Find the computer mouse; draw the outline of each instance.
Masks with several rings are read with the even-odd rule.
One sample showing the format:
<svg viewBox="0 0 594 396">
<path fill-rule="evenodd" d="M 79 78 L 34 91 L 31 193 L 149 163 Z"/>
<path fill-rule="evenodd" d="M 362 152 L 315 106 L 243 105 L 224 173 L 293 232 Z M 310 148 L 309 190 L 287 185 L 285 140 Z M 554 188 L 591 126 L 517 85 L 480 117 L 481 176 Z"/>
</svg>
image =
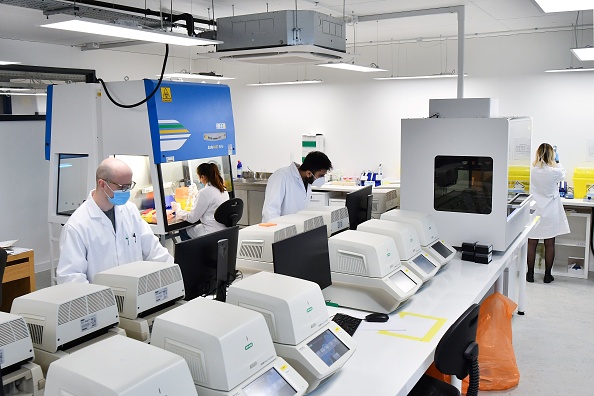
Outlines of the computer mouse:
<svg viewBox="0 0 594 396">
<path fill-rule="evenodd" d="M 387 314 L 383 313 L 371 313 L 366 316 L 365 319 L 368 322 L 385 322 L 389 320 L 389 316 Z"/>
</svg>

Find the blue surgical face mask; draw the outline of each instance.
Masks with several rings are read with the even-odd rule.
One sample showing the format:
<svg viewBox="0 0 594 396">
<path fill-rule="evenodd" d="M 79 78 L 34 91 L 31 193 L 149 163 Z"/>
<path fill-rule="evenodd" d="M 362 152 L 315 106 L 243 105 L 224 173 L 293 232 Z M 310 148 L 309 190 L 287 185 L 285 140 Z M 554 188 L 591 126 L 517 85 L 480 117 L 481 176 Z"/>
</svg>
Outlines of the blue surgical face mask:
<svg viewBox="0 0 594 396">
<path fill-rule="evenodd" d="M 204 188 L 205 186 L 205 184 L 201 182 L 199 182 L 198 185 L 200 188 Z"/>
<path fill-rule="evenodd" d="M 110 197 L 106 194 L 108 201 L 112 204 L 117 206 L 126 204 L 130 197 L 130 190 L 126 191 L 116 190 L 115 191 L 111 189 L 107 183 L 106 184 L 108 187 L 113 193 L 114 194 L 113 198 Z"/>
</svg>

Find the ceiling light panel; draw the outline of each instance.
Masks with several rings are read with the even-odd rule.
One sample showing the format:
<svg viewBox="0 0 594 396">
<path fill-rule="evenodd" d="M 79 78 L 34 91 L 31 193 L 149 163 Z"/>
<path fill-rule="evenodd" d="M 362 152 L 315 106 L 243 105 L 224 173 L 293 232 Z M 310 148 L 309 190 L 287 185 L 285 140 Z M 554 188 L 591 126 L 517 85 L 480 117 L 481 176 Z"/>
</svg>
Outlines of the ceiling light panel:
<svg viewBox="0 0 594 396">
<path fill-rule="evenodd" d="M 130 27 L 107 23 L 77 18 L 71 20 L 41 25 L 41 27 L 78 32 L 134 40 L 185 46 L 192 46 L 218 44 L 222 42 L 218 41 L 191 37 L 159 31 L 153 31 L 140 28 Z"/>
<path fill-rule="evenodd" d="M 316 66 L 324 67 L 333 68 L 344 70 L 362 72 L 382 72 L 388 70 L 377 68 L 379 67 L 374 67 L 362 66 L 350 63 L 327 63 L 323 64 L 317 64 Z"/>
<path fill-rule="evenodd" d="M 534 0 L 538 5 L 545 13 L 564 12 L 587 10 L 594 9 L 594 0 Z"/>
</svg>

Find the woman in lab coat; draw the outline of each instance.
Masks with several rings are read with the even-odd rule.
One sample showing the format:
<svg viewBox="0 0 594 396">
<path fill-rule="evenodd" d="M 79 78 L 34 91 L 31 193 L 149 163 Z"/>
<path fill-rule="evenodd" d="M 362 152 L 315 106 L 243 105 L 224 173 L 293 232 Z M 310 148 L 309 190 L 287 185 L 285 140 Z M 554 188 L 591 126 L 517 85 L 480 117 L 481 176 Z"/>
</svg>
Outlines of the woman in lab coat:
<svg viewBox="0 0 594 396">
<path fill-rule="evenodd" d="M 194 223 L 200 220 L 200 224 L 185 230 L 185 232 L 179 232 L 182 240 L 194 238 L 227 228 L 224 224 L 217 222 L 214 217 L 215 211 L 221 204 L 229 199 L 229 195 L 225 187 L 217 165 L 213 163 L 202 163 L 197 168 L 200 185 L 204 187 L 199 191 L 190 211 L 183 210 L 177 202 L 172 202 L 172 208 L 176 214 L 176 218 L 188 221 Z"/>
<path fill-rule="evenodd" d="M 526 277 L 527 282 L 534 282 L 534 268 L 537 244 L 540 239 L 544 239 L 545 253 L 545 270 L 544 283 L 551 283 L 554 279 L 551 273 L 555 254 L 555 236 L 569 233 L 569 226 L 559 194 L 558 183 L 564 179 L 566 171 L 555 160 L 555 153 L 551 145 L 544 143 L 538 147 L 535 160 L 531 169 L 531 181 L 530 190 L 536 202 L 536 215 L 540 215 L 540 223 L 528 233 L 528 256 L 527 260 L 528 270 Z"/>
</svg>

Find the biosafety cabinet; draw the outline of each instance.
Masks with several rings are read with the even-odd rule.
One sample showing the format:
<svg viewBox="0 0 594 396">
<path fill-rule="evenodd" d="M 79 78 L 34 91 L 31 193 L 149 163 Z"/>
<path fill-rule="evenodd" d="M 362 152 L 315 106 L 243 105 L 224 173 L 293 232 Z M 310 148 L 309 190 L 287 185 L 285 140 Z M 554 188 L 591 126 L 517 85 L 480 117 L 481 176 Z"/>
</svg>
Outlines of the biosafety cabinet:
<svg viewBox="0 0 594 396">
<path fill-rule="evenodd" d="M 189 204 L 187 187 L 197 179 L 196 167 L 203 162 L 212 162 L 218 165 L 229 193 L 233 195 L 230 155 L 235 154 L 235 134 L 229 86 L 221 84 L 211 84 L 164 81 L 154 95 L 145 103 L 133 108 L 122 108 L 113 103 L 99 83 L 59 85 L 49 87 L 46 129 L 46 159 L 50 161 L 49 223 L 63 224 L 74 211 L 88 197 L 89 191 L 95 188 L 95 171 L 100 161 L 112 155 L 131 165 L 136 186 L 131 192 L 131 201 L 136 204 L 142 217 L 149 223 L 154 233 L 160 235 L 189 226 L 188 222 L 176 220 L 171 211 L 171 201 L 176 200 L 184 208 Z M 131 104 L 141 101 L 154 90 L 158 82 L 153 80 L 106 83 L 109 93 L 118 103 Z"/>
<path fill-rule="evenodd" d="M 443 238 L 455 246 L 461 246 L 462 242 L 478 242 L 482 244 L 492 244 L 494 250 L 504 251 L 529 222 L 529 194 L 509 196 L 508 191 L 510 166 L 530 166 L 532 119 L 528 117 L 507 118 L 497 117 L 492 118 L 445 118 L 403 119 L 401 126 L 402 143 L 401 170 L 401 209 L 427 213 L 434 218 Z"/>
</svg>

